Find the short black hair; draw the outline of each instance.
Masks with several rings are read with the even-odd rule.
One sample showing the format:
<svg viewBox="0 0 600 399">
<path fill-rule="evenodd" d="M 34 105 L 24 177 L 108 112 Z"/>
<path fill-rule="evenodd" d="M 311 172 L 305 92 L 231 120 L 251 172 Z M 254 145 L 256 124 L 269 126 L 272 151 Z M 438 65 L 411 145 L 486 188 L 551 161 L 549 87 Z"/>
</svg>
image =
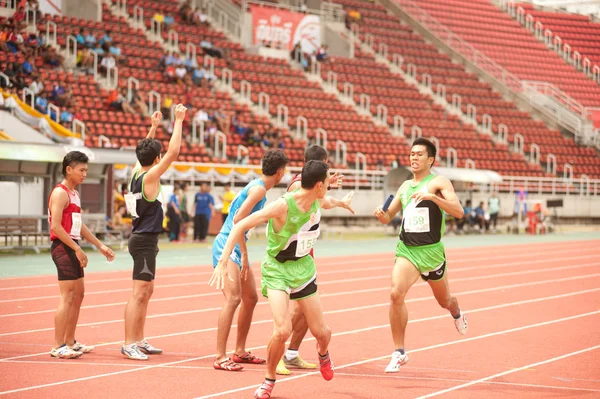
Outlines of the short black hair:
<svg viewBox="0 0 600 399">
<path fill-rule="evenodd" d="M 89 160 L 88 156 L 82 152 L 78 151 L 71 151 L 63 158 L 62 167 L 62 173 L 65 178 L 68 175 L 66 170 L 68 166 L 73 167 L 79 164 L 88 164 Z"/>
<path fill-rule="evenodd" d="M 313 160 L 323 161 L 326 162 L 328 157 L 328 153 L 326 149 L 318 145 L 312 145 L 305 150 L 304 158 L 305 162 L 307 162 Z"/>
<path fill-rule="evenodd" d="M 318 182 L 325 182 L 329 168 L 328 164 L 322 161 L 316 160 L 311 160 L 306 163 L 302 169 L 301 176 L 301 187 L 305 189 L 313 189 Z"/>
<path fill-rule="evenodd" d="M 141 166 L 149 166 L 153 164 L 155 160 L 160 154 L 162 149 L 162 145 L 160 141 L 155 139 L 150 138 L 146 138 L 138 142 L 135 152 L 136 152 L 136 156 Z"/>
<path fill-rule="evenodd" d="M 419 137 L 412 143 L 412 147 L 411 148 L 417 145 L 421 145 L 426 147 L 428 155 L 428 157 L 431 157 L 436 158 L 437 150 L 434 144 L 429 140 L 425 138 L 421 137 Z"/>
<path fill-rule="evenodd" d="M 278 149 L 270 149 L 263 155 L 262 160 L 262 171 L 263 175 L 268 176 L 272 176 L 276 174 L 278 170 L 285 167 L 289 162 L 289 159 L 283 151 Z"/>
</svg>

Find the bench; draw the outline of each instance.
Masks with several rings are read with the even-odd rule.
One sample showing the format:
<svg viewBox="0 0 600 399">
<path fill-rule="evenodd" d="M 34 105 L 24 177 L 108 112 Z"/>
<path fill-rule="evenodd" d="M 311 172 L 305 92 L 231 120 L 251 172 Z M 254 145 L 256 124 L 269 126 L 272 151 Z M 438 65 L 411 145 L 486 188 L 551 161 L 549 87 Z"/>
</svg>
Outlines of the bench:
<svg viewBox="0 0 600 399">
<path fill-rule="evenodd" d="M 43 237 L 48 235 L 41 231 L 39 218 L 29 217 L 0 217 L 0 237 L 4 237 L 4 247 L 1 249 L 18 249 L 31 248 L 38 252 L 41 245 L 43 245 Z M 33 245 L 30 245 L 30 238 L 34 239 Z M 19 240 L 16 246 L 14 240 L 16 238 Z"/>
</svg>

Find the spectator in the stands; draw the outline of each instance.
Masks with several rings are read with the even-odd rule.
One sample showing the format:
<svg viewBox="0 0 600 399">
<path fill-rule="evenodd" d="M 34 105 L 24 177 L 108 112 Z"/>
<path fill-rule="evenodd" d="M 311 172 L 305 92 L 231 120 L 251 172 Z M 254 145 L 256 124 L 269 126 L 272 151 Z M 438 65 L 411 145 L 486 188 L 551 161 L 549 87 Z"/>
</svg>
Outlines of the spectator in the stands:
<svg viewBox="0 0 600 399">
<path fill-rule="evenodd" d="M 18 90 L 22 90 L 26 85 L 21 72 L 21 68 L 20 64 L 15 62 L 8 65 L 3 71 L 3 72 L 8 78 L 10 82 L 10 85 L 14 87 Z"/>
<path fill-rule="evenodd" d="M 116 61 L 114 57 L 111 53 L 107 53 L 102 59 L 101 63 L 100 64 L 100 70 L 105 74 L 107 74 L 110 69 L 116 66 Z"/>
<path fill-rule="evenodd" d="M 9 29 L 7 26 L 3 25 L 1 26 L 0 27 L 0 50 L 3 52 L 8 52 L 10 51 L 8 46 L 7 45 L 7 41 L 9 34 Z"/>
<path fill-rule="evenodd" d="M 102 47 L 105 44 L 109 44 L 113 41 L 110 30 L 107 30 L 99 42 Z"/>
<path fill-rule="evenodd" d="M 23 63 L 22 67 L 22 71 L 24 75 L 29 76 L 36 72 L 35 66 L 35 62 L 33 58 L 34 57 L 29 56 Z"/>
<path fill-rule="evenodd" d="M 175 19 L 172 13 L 168 13 L 168 14 L 164 16 L 164 20 L 163 22 L 167 31 L 171 29 L 174 29 L 175 25 Z"/>
<path fill-rule="evenodd" d="M 22 6 L 18 8 L 18 9 L 13 15 L 11 18 L 15 27 L 18 31 L 24 30 L 27 26 L 26 20 L 25 22 L 26 16 L 25 7 Z"/>
<path fill-rule="evenodd" d="M 320 46 L 316 54 L 316 57 L 317 61 L 322 62 L 324 62 L 328 60 L 328 55 L 327 51 L 328 49 L 328 45 L 324 44 Z"/>
<path fill-rule="evenodd" d="M 37 57 L 39 53 L 40 48 L 43 46 L 44 42 L 43 37 L 39 37 L 34 33 L 30 33 L 26 40 L 25 41 L 25 47 L 27 50 L 28 54 L 32 55 Z"/>
<path fill-rule="evenodd" d="M 70 84 L 64 87 L 57 83 L 54 87 L 50 95 L 50 100 L 54 103 L 60 107 L 70 107 L 72 99 L 73 92 Z"/>
<path fill-rule="evenodd" d="M 63 127 L 68 128 L 70 128 L 72 123 L 73 118 L 73 114 L 71 113 L 66 109 L 62 109 L 60 115 L 60 123 Z"/>
<path fill-rule="evenodd" d="M 27 52 L 24 45 L 24 39 L 23 37 L 16 27 L 13 26 L 12 29 L 8 35 L 7 40 L 7 45 L 12 53 L 22 52 L 22 53 L 26 54 Z"/>
<path fill-rule="evenodd" d="M 29 87 L 29 88 L 36 97 L 44 93 L 44 84 L 39 74 L 36 74 L 33 79 Z"/>
<path fill-rule="evenodd" d="M 84 28 L 80 28 L 79 32 L 76 36 L 76 40 L 77 42 L 78 48 L 83 47 L 86 45 L 86 37 L 85 30 Z"/>
<path fill-rule="evenodd" d="M 44 46 L 41 50 L 40 55 L 46 64 L 56 67 L 59 66 L 63 66 L 64 58 L 63 56 L 59 54 L 55 48 L 51 46 Z"/>
<path fill-rule="evenodd" d="M 134 90 L 132 94 L 132 98 L 131 99 L 130 104 L 135 111 L 143 116 L 147 115 L 148 113 L 148 106 L 142 93 L 136 90 Z"/>
<path fill-rule="evenodd" d="M 92 31 L 89 31 L 85 37 L 85 43 L 86 47 L 91 48 L 95 48 L 96 46 L 97 41 L 95 36 Z"/>
<path fill-rule="evenodd" d="M 94 59 L 93 52 L 89 48 L 83 47 L 82 49 L 78 49 L 77 60 L 77 66 L 83 68 L 87 70 L 93 68 L 94 63 Z"/>
<path fill-rule="evenodd" d="M 193 20 L 194 24 L 208 26 L 208 21 L 206 9 L 201 9 L 197 7 L 196 8 L 193 15 Z"/>
<path fill-rule="evenodd" d="M 41 113 L 44 114 L 48 113 L 47 112 L 48 104 L 48 100 L 43 96 L 37 96 L 35 102 L 35 109 Z"/>
<path fill-rule="evenodd" d="M 190 24 L 193 23 L 193 10 L 191 6 L 191 2 L 190 0 L 186 0 L 186 1 L 182 3 L 181 7 L 179 8 L 178 13 L 181 19 L 185 22 Z"/>
</svg>

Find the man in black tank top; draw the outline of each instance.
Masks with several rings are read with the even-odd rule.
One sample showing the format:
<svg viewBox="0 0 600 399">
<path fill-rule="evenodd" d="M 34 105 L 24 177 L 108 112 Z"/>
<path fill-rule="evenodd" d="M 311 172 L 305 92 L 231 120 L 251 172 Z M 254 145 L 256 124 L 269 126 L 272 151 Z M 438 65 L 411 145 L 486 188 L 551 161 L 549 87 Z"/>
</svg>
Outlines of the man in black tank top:
<svg viewBox="0 0 600 399">
<path fill-rule="evenodd" d="M 125 197 L 127 208 L 133 219 L 132 223 L 133 227 L 132 234 L 129 240 L 129 251 L 134 261 L 133 274 L 133 290 L 125 310 L 125 341 L 120 353 L 132 360 L 148 360 L 147 354 L 161 354 L 161 350 L 150 345 L 144 338 L 144 329 L 147 307 L 153 291 L 157 256 L 159 235 L 162 231 L 162 224 L 164 216 L 160 195 L 161 193 L 160 178 L 177 158 L 179 153 L 182 135 L 182 125 L 187 109 L 180 104 L 175 107 L 175 119 L 174 130 L 165 156 L 161 158 L 161 142 L 153 138 L 162 119 L 162 114 L 156 111 L 152 116 L 152 126 L 147 137 L 139 142 L 136 148 L 136 154 L 138 161 L 133 171 L 129 189 L 131 190 Z"/>
</svg>

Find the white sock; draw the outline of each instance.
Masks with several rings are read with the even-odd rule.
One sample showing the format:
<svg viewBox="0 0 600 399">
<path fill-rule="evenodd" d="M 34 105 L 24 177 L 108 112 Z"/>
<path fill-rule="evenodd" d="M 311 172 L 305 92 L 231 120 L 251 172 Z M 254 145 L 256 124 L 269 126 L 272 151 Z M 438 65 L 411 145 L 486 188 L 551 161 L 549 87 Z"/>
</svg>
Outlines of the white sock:
<svg viewBox="0 0 600 399">
<path fill-rule="evenodd" d="M 141 339 L 143 340 L 136 342 L 136 345 L 140 346 L 144 346 L 145 344 L 145 339 Z"/>
<path fill-rule="evenodd" d="M 123 347 L 127 350 L 132 350 L 133 346 L 137 344 L 133 343 L 131 344 L 124 344 Z"/>
<path fill-rule="evenodd" d="M 285 356 L 287 360 L 291 360 L 297 357 L 298 357 L 298 350 L 293 350 L 287 349 Z"/>
</svg>

